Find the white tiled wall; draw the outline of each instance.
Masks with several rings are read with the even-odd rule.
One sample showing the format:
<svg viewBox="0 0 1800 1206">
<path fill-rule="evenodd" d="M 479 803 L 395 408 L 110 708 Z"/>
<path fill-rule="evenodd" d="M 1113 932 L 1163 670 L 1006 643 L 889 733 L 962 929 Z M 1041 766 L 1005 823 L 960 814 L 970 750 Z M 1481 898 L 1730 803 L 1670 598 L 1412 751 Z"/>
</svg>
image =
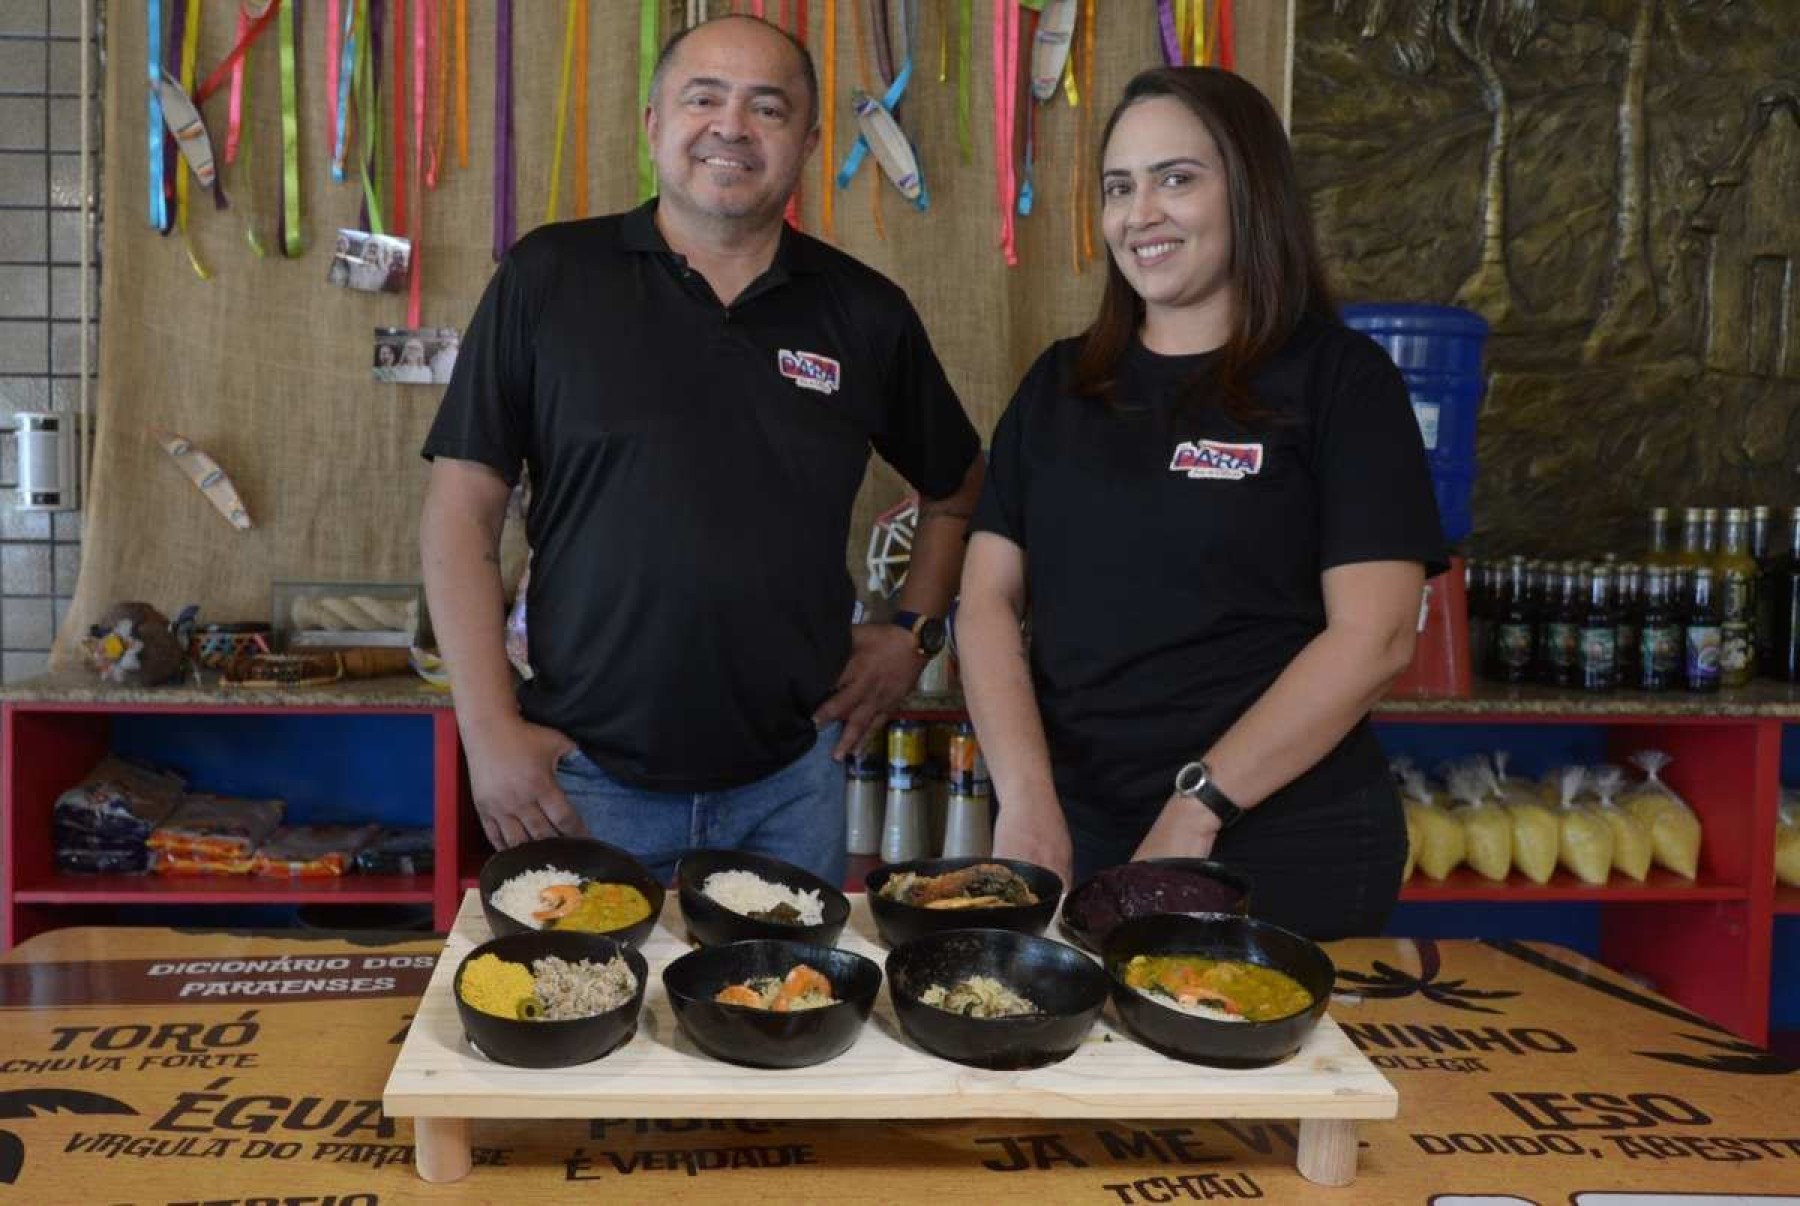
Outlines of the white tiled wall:
<svg viewBox="0 0 1800 1206">
<path fill-rule="evenodd" d="M 94 4 L 92 88 L 99 95 L 102 0 L 0 0 L 0 423 L 17 411 L 74 407 L 79 373 L 80 105 L 81 4 Z M 79 557 L 80 515 L 71 512 L 52 515 L 17 511 L 13 491 L 0 491 L 0 680 L 13 681 L 42 672 L 56 625 L 66 611 Z M 91 133 L 92 188 L 99 190 L 100 124 L 97 101 Z M 0 457 L 0 477 L 11 479 L 15 468 L 11 440 Z M 97 243 L 92 260 L 97 300 L 99 267 Z M 90 372 L 98 356 L 90 349 Z"/>
</svg>

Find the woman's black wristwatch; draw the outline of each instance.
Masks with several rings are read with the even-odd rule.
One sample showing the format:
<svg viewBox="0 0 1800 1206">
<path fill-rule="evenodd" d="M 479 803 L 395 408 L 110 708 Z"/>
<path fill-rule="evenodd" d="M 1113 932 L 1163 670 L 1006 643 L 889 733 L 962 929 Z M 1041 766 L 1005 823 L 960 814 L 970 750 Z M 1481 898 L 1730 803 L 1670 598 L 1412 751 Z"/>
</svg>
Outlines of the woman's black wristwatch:
<svg viewBox="0 0 1800 1206">
<path fill-rule="evenodd" d="M 1195 799 L 1210 810 L 1218 819 L 1222 829 L 1228 828 L 1240 819 L 1244 812 L 1213 782 L 1210 770 L 1203 761 L 1196 760 L 1181 767 L 1175 778 L 1175 794 Z"/>
</svg>

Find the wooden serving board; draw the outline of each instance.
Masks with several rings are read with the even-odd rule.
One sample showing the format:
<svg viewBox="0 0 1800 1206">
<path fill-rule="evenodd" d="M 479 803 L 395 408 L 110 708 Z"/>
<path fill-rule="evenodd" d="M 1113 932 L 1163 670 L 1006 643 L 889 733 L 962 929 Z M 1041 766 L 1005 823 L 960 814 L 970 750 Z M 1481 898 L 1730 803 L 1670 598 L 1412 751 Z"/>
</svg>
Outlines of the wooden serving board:
<svg viewBox="0 0 1800 1206">
<path fill-rule="evenodd" d="M 1061 1063 L 1034 1070 L 991 1072 L 941 1060 L 914 1044 L 900 1031 L 885 984 L 857 1044 L 830 1062 L 803 1069 L 767 1070 L 728 1065 L 702 1053 L 679 1031 L 661 982 L 661 970 L 689 948 L 675 895 L 670 894 L 658 926 L 641 948 L 651 973 L 636 1035 L 601 1060 L 562 1069 L 522 1069 L 492 1062 L 470 1048 L 451 993 L 455 972 L 467 953 L 491 936 L 476 891 L 466 896 L 384 1090 L 384 1108 L 390 1116 L 415 1118 L 418 1171 L 428 1180 L 454 1180 L 468 1172 L 468 1120 L 478 1118 L 667 1117 L 873 1119 L 920 1118 L 1244 1118 L 1301 1120 L 1300 1171 L 1322 1183 L 1347 1184 L 1355 1169 L 1354 1120 L 1396 1117 L 1397 1092 L 1326 1015 L 1295 1057 L 1272 1067 L 1250 1070 L 1212 1069 L 1168 1058 L 1138 1043 L 1118 1026 L 1109 1007 L 1080 1049 Z M 853 894 L 851 919 L 837 945 L 884 963 L 886 955 L 864 897 Z"/>
</svg>

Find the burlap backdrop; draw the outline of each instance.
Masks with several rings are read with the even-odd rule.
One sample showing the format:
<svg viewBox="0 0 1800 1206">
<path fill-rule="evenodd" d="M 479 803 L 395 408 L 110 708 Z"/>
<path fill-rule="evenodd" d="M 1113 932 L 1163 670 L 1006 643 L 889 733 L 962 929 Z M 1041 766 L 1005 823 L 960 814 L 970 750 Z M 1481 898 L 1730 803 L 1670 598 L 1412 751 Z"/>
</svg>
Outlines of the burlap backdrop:
<svg viewBox="0 0 1800 1206">
<path fill-rule="evenodd" d="M 405 325 L 405 298 L 340 291 L 324 282 L 335 228 L 357 224 L 358 185 L 333 185 L 327 168 L 323 59 L 325 5 L 304 0 L 301 117 L 306 254 L 257 260 L 244 239 L 250 215 L 273 250 L 280 140 L 275 36 L 254 47 L 250 66 L 252 173 L 239 164 L 222 172 L 233 207 L 216 213 L 208 196 L 195 197 L 189 227 L 212 281 L 198 280 L 178 237 L 160 237 L 145 223 L 145 5 L 111 5 L 107 32 L 104 278 L 97 428 L 79 582 L 69 624 L 59 636 L 57 665 L 70 661 L 70 638 L 115 599 L 142 598 L 168 610 L 196 601 L 210 619 L 266 618 L 271 579 L 417 580 L 416 523 L 427 469 L 417 455 L 440 391 L 370 381 L 372 327 Z M 971 160 L 958 156 L 955 85 L 935 79 L 942 16 L 957 5 L 922 3 L 920 42 L 929 52 L 902 109 L 929 176 L 931 210 L 917 214 L 889 189 L 882 197 L 886 239 L 874 229 L 871 160 L 852 189 L 838 194 L 836 242 L 898 281 L 910 294 L 977 427 L 989 433 L 1021 372 L 1048 341 L 1083 326 L 1098 291 L 1098 263 L 1077 276 L 1072 266 L 1071 155 L 1091 164 L 1091 148 L 1078 147 L 1076 113 L 1061 100 L 1040 110 L 1036 212 L 1018 223 L 1020 266 L 1009 270 L 1000 258 L 993 172 L 990 4 L 975 4 Z M 493 11 L 491 0 L 470 3 L 470 161 L 426 195 L 416 236 L 423 279 L 423 325 L 464 325 L 490 273 Z M 590 209 L 601 214 L 635 203 L 637 4 L 605 0 L 590 5 Z M 522 231 L 544 220 L 564 8 L 551 0 L 515 4 L 517 210 Z M 1094 127 L 1132 72 L 1158 61 L 1151 4 L 1103 0 L 1097 36 Z M 1288 0 L 1254 0 L 1239 5 L 1239 67 L 1282 105 L 1288 66 Z M 152 439 L 155 429 L 176 430 L 213 455 L 232 476 L 256 524 L 249 533 L 231 530 Z M 803 182 L 805 228 L 819 232 L 820 157 L 836 162 L 856 132 L 845 100 L 859 73 L 850 4 L 839 3 L 838 144 L 815 157 Z M 900 481 L 877 461 L 860 498 L 849 556 L 857 581 L 869 518 L 901 496 Z M 205 71 L 229 50 L 236 0 L 206 0 L 199 61 Z M 226 102 L 217 97 L 206 114 L 221 152 Z M 825 4 L 813 3 L 811 41 L 818 48 Z"/>
</svg>

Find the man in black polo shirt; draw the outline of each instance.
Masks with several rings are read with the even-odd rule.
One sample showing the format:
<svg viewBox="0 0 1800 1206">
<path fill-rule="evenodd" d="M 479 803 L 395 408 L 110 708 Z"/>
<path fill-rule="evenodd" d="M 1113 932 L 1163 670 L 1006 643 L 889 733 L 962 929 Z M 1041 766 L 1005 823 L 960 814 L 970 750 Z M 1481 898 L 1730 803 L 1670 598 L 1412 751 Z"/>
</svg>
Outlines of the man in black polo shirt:
<svg viewBox="0 0 1800 1206">
<path fill-rule="evenodd" d="M 941 633 L 981 472 L 978 442 L 904 293 L 870 268 L 784 225 L 783 209 L 817 140 L 818 84 L 806 49 L 775 27 L 751 17 L 723 17 L 675 37 L 659 62 L 646 124 L 657 166 L 659 198 L 628 214 L 543 227 L 522 238 L 500 264 L 464 337 L 453 378 L 423 452 L 433 462 L 420 543 L 433 622 L 451 671 L 476 808 L 496 848 L 557 833 L 591 833 L 632 849 L 666 879 L 683 850 L 710 845 L 757 850 L 806 865 L 835 884 L 844 867 L 842 759 L 911 687 Z M 851 626 L 854 593 L 844 565 L 850 512 L 872 447 L 919 490 L 923 501 L 911 568 L 894 624 Z M 530 476 L 528 621 L 533 678 L 514 695 L 503 647 L 498 542 L 506 500 L 524 465 Z"/>
</svg>

